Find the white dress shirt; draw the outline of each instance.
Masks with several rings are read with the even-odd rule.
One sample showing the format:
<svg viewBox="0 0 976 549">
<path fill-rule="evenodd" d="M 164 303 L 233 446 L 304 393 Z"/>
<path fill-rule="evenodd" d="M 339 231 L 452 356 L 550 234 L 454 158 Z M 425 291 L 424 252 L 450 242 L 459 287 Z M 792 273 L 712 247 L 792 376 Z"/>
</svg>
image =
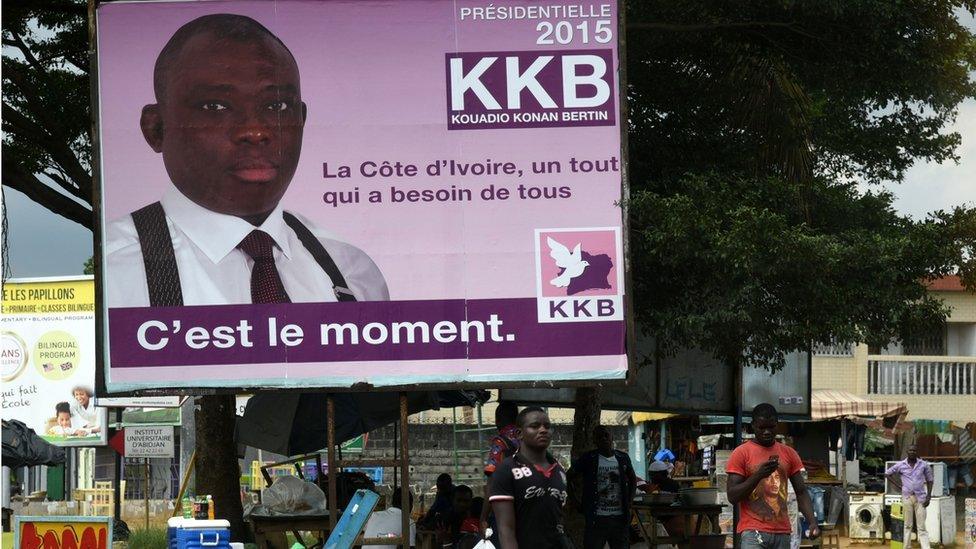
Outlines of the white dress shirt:
<svg viewBox="0 0 976 549">
<path fill-rule="evenodd" d="M 238 217 L 213 212 L 195 203 L 171 186 L 161 200 L 173 245 L 185 305 L 251 304 L 250 277 L 254 261 L 236 246 L 254 229 L 262 230 L 274 238 L 275 265 L 291 302 L 336 302 L 333 283 L 284 220 L 280 203 L 259 228 Z M 150 307 L 144 262 L 137 232 L 131 214 L 107 224 L 105 232 L 106 294 L 109 307 Z M 358 301 L 389 301 L 389 292 L 383 275 L 369 256 L 361 250 L 316 227 L 303 217 L 294 214 L 318 239 L 334 261 Z"/>
</svg>

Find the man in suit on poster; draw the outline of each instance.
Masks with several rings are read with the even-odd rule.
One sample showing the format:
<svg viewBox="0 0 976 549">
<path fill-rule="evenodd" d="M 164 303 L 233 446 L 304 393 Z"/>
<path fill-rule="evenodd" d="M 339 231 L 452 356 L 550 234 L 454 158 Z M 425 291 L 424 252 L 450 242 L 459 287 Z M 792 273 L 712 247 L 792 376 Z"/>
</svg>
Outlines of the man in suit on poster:
<svg viewBox="0 0 976 549">
<path fill-rule="evenodd" d="M 140 123 L 148 146 L 161 155 L 172 185 L 162 199 L 107 225 L 105 248 L 108 307 L 169 306 L 215 304 L 389 300 L 389 293 L 383 275 L 367 253 L 312 225 L 307 219 L 283 210 L 280 203 L 297 169 L 307 108 L 301 97 L 300 76 L 295 57 L 280 39 L 252 18 L 231 14 L 213 14 L 191 20 L 174 33 L 157 58 L 153 76 L 156 102 L 143 107 Z"/>
</svg>

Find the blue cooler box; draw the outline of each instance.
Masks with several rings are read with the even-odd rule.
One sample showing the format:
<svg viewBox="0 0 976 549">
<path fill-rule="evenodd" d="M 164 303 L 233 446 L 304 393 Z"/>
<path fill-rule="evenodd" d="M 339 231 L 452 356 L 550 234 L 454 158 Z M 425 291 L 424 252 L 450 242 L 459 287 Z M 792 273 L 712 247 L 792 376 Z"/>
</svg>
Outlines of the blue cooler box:
<svg viewBox="0 0 976 549">
<path fill-rule="evenodd" d="M 197 520 L 175 517 L 168 520 L 169 549 L 230 549 L 230 525 L 228 520 Z"/>
<path fill-rule="evenodd" d="M 188 521 L 191 519 L 185 519 L 182 517 L 173 517 L 167 520 L 167 545 L 169 549 L 177 549 L 177 531 L 181 528 L 184 521 Z"/>
</svg>

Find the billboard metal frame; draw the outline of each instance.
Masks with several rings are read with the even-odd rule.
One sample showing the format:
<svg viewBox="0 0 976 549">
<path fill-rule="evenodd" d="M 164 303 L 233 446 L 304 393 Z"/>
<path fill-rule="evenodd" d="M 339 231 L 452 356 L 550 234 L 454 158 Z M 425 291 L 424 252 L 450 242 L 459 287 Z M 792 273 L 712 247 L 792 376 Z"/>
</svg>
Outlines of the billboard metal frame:
<svg viewBox="0 0 976 549">
<path fill-rule="evenodd" d="M 630 237 L 629 202 L 630 197 L 628 115 L 626 53 L 626 16 L 627 0 L 615 0 L 617 8 L 616 45 L 617 59 L 617 120 L 620 136 L 620 190 L 621 236 L 623 251 L 623 288 L 625 347 L 627 370 L 625 378 L 614 380 L 586 380 L 486 382 L 470 381 L 415 383 L 375 386 L 368 383 L 359 383 L 348 386 L 321 386 L 260 388 L 264 391 L 296 391 L 313 388 L 336 392 L 433 390 L 490 388 L 619 386 L 632 384 L 637 370 L 633 353 L 636 342 Z M 108 311 L 105 301 L 103 247 L 103 185 L 101 163 L 102 144 L 100 138 L 100 100 L 97 10 L 102 4 L 150 2 L 155 0 L 88 0 L 89 50 L 93 156 L 92 161 L 92 199 L 95 285 L 96 393 L 120 397 L 177 395 L 235 394 L 254 391 L 257 387 L 228 385 L 219 387 L 200 386 L 170 387 L 109 391 L 106 381 L 107 363 L 106 319 Z"/>
</svg>

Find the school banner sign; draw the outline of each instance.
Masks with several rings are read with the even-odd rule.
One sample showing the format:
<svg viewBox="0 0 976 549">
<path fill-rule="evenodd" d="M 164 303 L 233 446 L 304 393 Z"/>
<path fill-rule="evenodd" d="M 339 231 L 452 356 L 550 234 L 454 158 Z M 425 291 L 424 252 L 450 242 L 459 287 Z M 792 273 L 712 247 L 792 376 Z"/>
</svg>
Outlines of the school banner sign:
<svg viewBox="0 0 976 549">
<path fill-rule="evenodd" d="M 422 384 L 622 380 L 627 375 L 627 307 L 624 211 L 626 161 L 622 144 L 620 29 L 617 1 L 490 2 L 469 0 L 335 1 L 117 2 L 102 4 L 97 9 L 98 129 L 100 143 L 99 246 L 105 302 L 99 323 L 108 391 L 172 388 L 347 387 L 361 383 L 389 387 Z"/>
<path fill-rule="evenodd" d="M 2 314 L 0 318 L 0 362 L 3 383 L 1 405 L 3 419 L 15 419 L 23 422 L 46 440 L 60 446 L 90 446 L 106 444 L 106 411 L 95 406 L 94 390 L 96 369 L 94 284 L 91 277 L 45 278 L 10 280 L 3 283 Z"/>
</svg>

